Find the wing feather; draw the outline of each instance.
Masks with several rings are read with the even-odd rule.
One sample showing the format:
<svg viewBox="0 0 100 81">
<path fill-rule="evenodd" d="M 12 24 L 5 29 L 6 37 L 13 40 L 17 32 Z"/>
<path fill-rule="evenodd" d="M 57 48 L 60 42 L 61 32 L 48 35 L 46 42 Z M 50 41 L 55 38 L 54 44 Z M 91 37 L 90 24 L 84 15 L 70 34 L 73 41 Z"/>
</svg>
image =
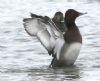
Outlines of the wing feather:
<svg viewBox="0 0 100 81">
<path fill-rule="evenodd" d="M 34 16 L 33 14 L 32 18 L 27 18 L 23 20 L 24 22 L 24 27 L 27 33 L 32 36 L 37 36 L 37 37 L 40 41 L 42 45 L 46 48 L 50 55 L 52 52 L 52 56 L 54 56 L 54 53 L 56 55 L 59 60 L 60 52 L 61 52 L 61 48 L 62 48 L 64 44 L 64 40 L 62 32 L 58 29 L 51 19 L 48 17 L 47 16 L 43 17 L 40 16 L 36 17 L 37 15 Z"/>
<path fill-rule="evenodd" d="M 32 36 L 37 36 L 40 41 L 44 47 L 48 50 L 49 53 L 51 53 L 53 46 L 51 43 L 55 41 L 55 38 L 51 35 L 52 31 L 51 31 L 49 26 L 45 25 L 40 19 L 34 18 L 28 18 L 23 20 L 24 22 L 24 26 L 27 33 Z M 49 30 L 49 31 L 48 32 L 48 30 Z"/>
</svg>

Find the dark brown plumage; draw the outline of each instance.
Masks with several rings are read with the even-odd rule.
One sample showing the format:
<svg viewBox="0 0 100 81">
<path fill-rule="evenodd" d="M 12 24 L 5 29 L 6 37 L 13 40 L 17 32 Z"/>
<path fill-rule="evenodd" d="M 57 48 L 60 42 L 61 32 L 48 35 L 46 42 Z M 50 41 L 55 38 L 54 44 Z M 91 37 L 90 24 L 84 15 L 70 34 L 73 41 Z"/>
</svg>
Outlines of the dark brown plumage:
<svg viewBox="0 0 100 81">
<path fill-rule="evenodd" d="M 65 16 L 65 23 L 68 30 L 64 35 L 64 38 L 66 42 L 70 43 L 74 42 L 78 42 L 82 43 L 82 37 L 78 28 L 75 23 L 76 18 L 79 16 L 80 16 L 81 13 L 78 12 L 72 9 L 68 9 L 70 10 L 66 11 Z"/>
</svg>

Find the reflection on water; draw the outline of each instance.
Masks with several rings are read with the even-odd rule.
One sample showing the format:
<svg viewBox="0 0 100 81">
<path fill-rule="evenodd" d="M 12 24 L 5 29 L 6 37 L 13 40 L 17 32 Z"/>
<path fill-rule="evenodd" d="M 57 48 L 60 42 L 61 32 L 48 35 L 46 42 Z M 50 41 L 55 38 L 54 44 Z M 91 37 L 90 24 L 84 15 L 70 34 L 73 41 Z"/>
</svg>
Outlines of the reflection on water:
<svg viewBox="0 0 100 81">
<path fill-rule="evenodd" d="M 52 81 L 58 81 L 71 80 L 77 79 L 77 81 L 80 77 L 79 73 L 80 75 L 80 73 L 79 69 L 77 67 L 73 66 L 74 67 L 60 68 L 52 68 L 42 69 L 44 68 L 38 69 L 31 69 L 29 75 L 28 73 L 28 78 L 29 76 L 32 81 L 32 79 L 36 80 L 41 79 L 41 80 Z M 35 76 L 37 77 L 34 77 Z"/>
<path fill-rule="evenodd" d="M 13 0 L 0 0 L 0 31 L 0 77 L 0 81 L 100 81 L 100 53 L 100 32 L 100 5 L 100 0 L 61 0 Z M 78 25 L 80 30 L 83 37 L 83 46 L 79 57 L 76 62 L 74 66 L 69 67 L 57 68 L 48 68 L 52 58 L 47 54 L 47 52 L 34 36 L 32 39 L 25 31 L 23 27 L 22 20 L 25 17 L 29 17 L 29 13 L 32 12 L 38 14 L 47 15 L 51 17 L 53 16 L 55 12 L 60 10 L 64 13 L 68 8 L 72 8 L 82 12 L 87 12 L 88 14 L 78 18 L 76 21 L 77 25 Z"/>
</svg>

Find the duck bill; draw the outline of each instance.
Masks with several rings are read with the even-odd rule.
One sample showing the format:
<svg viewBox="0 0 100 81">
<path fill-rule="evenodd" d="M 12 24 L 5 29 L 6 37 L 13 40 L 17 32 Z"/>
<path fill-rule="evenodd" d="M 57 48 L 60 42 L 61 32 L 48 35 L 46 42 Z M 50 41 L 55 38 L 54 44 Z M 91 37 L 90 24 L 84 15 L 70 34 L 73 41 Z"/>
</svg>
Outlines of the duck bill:
<svg viewBox="0 0 100 81">
<path fill-rule="evenodd" d="M 87 14 L 87 12 L 85 13 L 79 13 L 79 16 Z"/>
</svg>

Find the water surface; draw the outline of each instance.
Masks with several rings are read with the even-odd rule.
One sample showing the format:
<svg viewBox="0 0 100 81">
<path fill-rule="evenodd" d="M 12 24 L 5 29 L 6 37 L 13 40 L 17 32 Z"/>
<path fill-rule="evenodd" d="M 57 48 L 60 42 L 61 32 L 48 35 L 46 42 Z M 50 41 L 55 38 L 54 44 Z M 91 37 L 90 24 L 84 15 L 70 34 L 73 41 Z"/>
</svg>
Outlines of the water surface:
<svg viewBox="0 0 100 81">
<path fill-rule="evenodd" d="M 100 81 L 100 0 L 60 0 L 11 0 L 0 0 L 0 81 Z M 25 31 L 23 25 L 22 19 L 26 17 L 29 17 L 29 13 L 32 12 L 37 14 L 46 15 L 53 17 L 54 13 L 57 11 L 61 11 L 64 13 L 68 8 L 72 8 L 77 10 L 81 12 L 86 12 L 89 14 L 79 17 L 76 21 L 76 23 L 79 27 L 81 33 L 83 37 L 83 46 L 81 50 L 80 54 L 74 66 L 61 68 L 48 68 L 52 58 L 49 56 L 47 52 L 35 37 L 31 38 Z"/>
</svg>

